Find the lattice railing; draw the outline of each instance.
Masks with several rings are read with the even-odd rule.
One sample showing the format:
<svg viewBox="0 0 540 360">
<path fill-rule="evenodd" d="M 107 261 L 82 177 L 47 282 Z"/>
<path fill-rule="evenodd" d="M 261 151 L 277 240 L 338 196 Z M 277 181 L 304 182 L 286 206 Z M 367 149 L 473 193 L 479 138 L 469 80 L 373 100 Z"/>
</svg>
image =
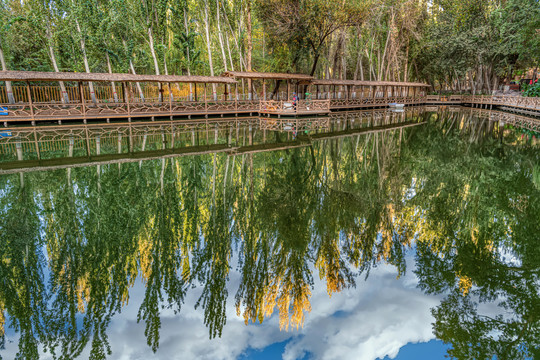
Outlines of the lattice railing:
<svg viewBox="0 0 540 360">
<path fill-rule="evenodd" d="M 83 119 L 96 119 L 136 117 L 152 117 L 197 114 L 251 112 L 261 111 L 266 112 L 326 112 L 327 108 L 332 109 L 378 106 L 386 106 L 390 103 L 414 104 L 431 103 L 473 104 L 507 106 L 529 110 L 540 111 L 540 98 L 504 96 L 470 95 L 453 95 L 447 96 L 430 95 L 422 97 L 380 97 L 304 100 L 299 100 L 295 108 L 292 101 L 276 100 L 226 100 L 172 101 L 167 97 L 162 101 L 128 102 L 100 102 L 95 104 L 88 100 L 83 103 L 74 103 L 64 104 L 60 102 L 42 103 L 21 103 L 0 105 L 0 122 Z"/>
<path fill-rule="evenodd" d="M 265 113 L 289 113 L 293 114 L 304 113 L 314 113 L 318 112 L 322 113 L 330 111 L 330 100 L 313 100 L 310 99 L 306 100 L 297 100 L 295 104 L 293 101 L 273 100 L 261 100 L 259 103 L 260 112 Z"/>
</svg>

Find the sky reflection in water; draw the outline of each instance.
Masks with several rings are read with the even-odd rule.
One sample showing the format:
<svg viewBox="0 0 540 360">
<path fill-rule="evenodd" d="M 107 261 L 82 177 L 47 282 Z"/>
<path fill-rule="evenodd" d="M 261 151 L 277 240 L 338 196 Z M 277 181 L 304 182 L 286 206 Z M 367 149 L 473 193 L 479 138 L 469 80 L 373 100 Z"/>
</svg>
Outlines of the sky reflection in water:
<svg viewBox="0 0 540 360">
<path fill-rule="evenodd" d="M 406 113 L 379 111 L 339 114 L 330 119 L 277 120 L 245 119 L 210 120 L 202 124 L 171 127 L 158 123 L 128 129 L 115 125 L 91 128 L 88 140 L 82 131 L 40 133 L 40 156 L 44 165 L 50 170 L 37 172 L 30 140 L 18 152 L 13 141 L 2 143 L 0 186 L 0 299 L 3 357 L 42 358 L 220 358 L 235 359 L 248 352 L 283 350 L 282 358 L 371 359 L 395 356 L 405 344 L 439 339 L 451 344 L 449 353 L 459 359 L 532 358 L 538 355 L 540 334 L 539 306 L 540 162 L 537 140 L 508 124 L 493 121 L 493 114 L 470 109 L 433 112 L 413 108 Z M 20 132 L 19 139 L 30 139 L 30 133 Z M 282 342 L 284 347 L 268 348 Z"/>
</svg>

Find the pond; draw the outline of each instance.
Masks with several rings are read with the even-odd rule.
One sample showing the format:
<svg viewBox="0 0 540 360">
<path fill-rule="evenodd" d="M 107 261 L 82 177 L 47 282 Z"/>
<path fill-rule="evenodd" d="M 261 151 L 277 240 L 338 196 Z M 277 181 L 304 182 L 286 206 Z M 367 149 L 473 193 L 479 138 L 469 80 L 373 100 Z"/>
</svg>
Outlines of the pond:
<svg viewBox="0 0 540 360">
<path fill-rule="evenodd" d="M 181 359 L 190 358 L 385 359 L 408 349 L 418 355 L 432 346 L 431 359 L 442 358 L 445 352 L 459 359 L 533 359 L 540 355 L 540 156 L 538 134 L 519 126 L 521 117 L 505 113 L 465 108 L 418 108 L 397 111 L 379 110 L 337 113 L 325 118 L 262 118 L 212 119 L 180 123 L 166 122 L 9 129 L 0 143 L 0 358 Z"/>
</svg>

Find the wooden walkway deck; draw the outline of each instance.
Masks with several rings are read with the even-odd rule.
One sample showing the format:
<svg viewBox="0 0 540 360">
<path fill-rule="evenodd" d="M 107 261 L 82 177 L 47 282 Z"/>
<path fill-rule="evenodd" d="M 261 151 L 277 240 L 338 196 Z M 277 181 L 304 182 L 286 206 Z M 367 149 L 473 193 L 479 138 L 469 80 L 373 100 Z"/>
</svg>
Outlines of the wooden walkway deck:
<svg viewBox="0 0 540 360">
<path fill-rule="evenodd" d="M 6 127 L 12 124 L 25 122 L 35 124 L 42 122 L 54 122 L 81 121 L 85 123 L 89 121 L 109 121 L 115 119 L 130 121 L 140 119 L 164 119 L 200 117 L 249 114 L 270 114 L 288 116 L 323 114 L 332 111 L 351 109 L 386 108 L 389 103 L 401 103 L 409 106 L 426 104 L 441 105 L 465 105 L 479 108 L 490 109 L 496 107 L 503 107 L 527 112 L 531 114 L 540 116 L 540 98 L 534 98 L 499 96 L 428 96 L 424 97 L 380 97 L 370 98 L 314 100 L 309 102 L 303 101 L 299 102 L 297 110 L 288 111 L 284 108 L 283 101 L 236 100 L 214 101 L 185 101 L 122 103 L 115 103 L 103 102 L 95 104 L 91 102 L 65 104 L 61 103 L 32 103 L 0 104 L 0 121 Z"/>
</svg>

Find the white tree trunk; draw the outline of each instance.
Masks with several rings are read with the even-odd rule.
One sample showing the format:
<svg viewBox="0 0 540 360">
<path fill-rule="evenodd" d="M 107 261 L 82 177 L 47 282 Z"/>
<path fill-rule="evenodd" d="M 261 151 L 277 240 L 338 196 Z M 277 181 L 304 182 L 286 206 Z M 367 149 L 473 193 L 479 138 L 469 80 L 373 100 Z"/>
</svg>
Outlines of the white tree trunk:
<svg viewBox="0 0 540 360">
<path fill-rule="evenodd" d="M 54 50 L 52 42 L 52 36 L 48 23 L 47 26 L 47 34 L 46 34 L 48 41 L 49 55 L 55 72 L 59 72 L 59 70 L 55 56 Z M 69 97 L 67 92 L 63 81 L 59 81 L 59 85 L 61 89 L 62 96 L 61 96 L 63 104 L 64 103 L 69 103 Z"/>
<path fill-rule="evenodd" d="M 116 89 L 115 82 L 113 81 L 112 80 L 111 85 L 115 104 L 116 103 L 118 103 L 118 97 Z M 112 74 L 112 68 L 109 55 L 107 51 L 106 53 L 106 57 L 108 69 L 109 73 Z"/>
<path fill-rule="evenodd" d="M 13 94 L 12 85 L 10 81 L 5 81 L 6 85 L 6 89 L 7 93 L 8 101 L 10 104 L 14 104 L 15 100 Z M 7 71 L 7 67 L 4 56 L 1 43 L 0 44 L 0 61 L 2 68 L 3 71 Z"/>
<path fill-rule="evenodd" d="M 141 87 L 139 82 L 136 82 L 136 86 L 138 90 L 140 98 L 140 99 L 143 103 L 145 100 L 144 94 Z M 131 58 L 131 54 L 128 54 L 130 58 L 129 60 L 130 68 L 133 74 L 136 75 L 136 72 Z M 123 38 L 122 40 L 124 47 L 126 50 L 127 52 L 128 48 L 126 42 Z"/>
<path fill-rule="evenodd" d="M 247 41 L 246 56 L 246 71 L 252 71 L 252 31 L 251 8 L 251 0 L 246 0 L 246 37 Z M 248 85 L 249 99 L 252 100 L 252 80 L 248 78 Z"/>
<path fill-rule="evenodd" d="M 225 72 L 227 72 L 228 71 L 227 66 L 227 61 L 224 46 L 223 39 L 220 22 L 220 11 L 219 0 L 216 0 L 217 13 L 216 16 L 218 32 L 218 36 L 220 47 L 223 63 Z"/>
<path fill-rule="evenodd" d="M 148 29 L 149 43 L 149 45 L 155 68 L 155 74 L 160 76 L 160 72 L 157 58 L 154 47 L 154 43 L 152 29 L 150 26 Z M 163 102 L 162 93 L 162 85 L 163 84 L 159 83 L 159 87 L 158 98 L 159 102 Z"/>
<path fill-rule="evenodd" d="M 80 43 L 83 56 L 83 60 L 86 72 L 90 74 L 90 70 L 86 51 L 84 34 L 83 36 L 79 23 L 77 19 L 75 19 L 77 29 L 79 33 L 80 37 Z M 93 86 L 93 82 L 89 81 L 91 82 L 88 82 L 89 86 L 91 99 L 93 103 L 97 103 L 97 99 L 95 95 L 94 87 Z"/>
<path fill-rule="evenodd" d="M 184 23 L 186 34 L 186 36 L 189 36 L 189 28 L 187 18 L 187 13 L 185 8 L 184 11 Z M 190 60 L 191 62 L 190 55 L 190 49 L 188 46 L 187 51 L 187 68 L 188 76 L 190 76 L 191 75 L 190 70 Z M 189 83 L 189 96 L 188 100 L 193 102 L 193 92 L 192 83 Z"/>
<path fill-rule="evenodd" d="M 214 73 L 212 57 L 211 46 L 209 32 L 208 6 L 208 4 L 207 0 L 205 0 L 205 5 L 204 9 L 205 13 L 204 19 L 205 27 L 206 39 L 208 55 L 210 71 L 211 76 L 214 76 Z M 216 84 L 212 82 L 213 100 L 217 100 L 216 88 Z"/>
<path fill-rule="evenodd" d="M 224 8 L 224 16 L 226 21 L 228 25 L 229 31 L 230 31 L 232 36 L 235 43 L 236 48 L 238 52 L 240 61 L 240 70 L 242 70 L 242 66 L 244 66 L 245 69 L 245 61 L 239 46 L 238 42 L 237 37 L 236 37 L 231 25 L 226 12 Z M 231 68 L 234 72 L 234 68 L 232 65 Z"/>
<path fill-rule="evenodd" d="M 217 13 L 216 18 L 217 18 L 218 36 L 224 67 L 224 71 L 226 72 L 228 71 L 227 64 L 227 58 L 225 52 L 224 44 L 223 40 L 223 36 L 221 28 L 220 19 L 220 1 L 216 0 Z M 230 93 L 230 85 L 226 85 L 227 93 Z M 223 99 L 226 100 L 228 99 Z"/>
</svg>

